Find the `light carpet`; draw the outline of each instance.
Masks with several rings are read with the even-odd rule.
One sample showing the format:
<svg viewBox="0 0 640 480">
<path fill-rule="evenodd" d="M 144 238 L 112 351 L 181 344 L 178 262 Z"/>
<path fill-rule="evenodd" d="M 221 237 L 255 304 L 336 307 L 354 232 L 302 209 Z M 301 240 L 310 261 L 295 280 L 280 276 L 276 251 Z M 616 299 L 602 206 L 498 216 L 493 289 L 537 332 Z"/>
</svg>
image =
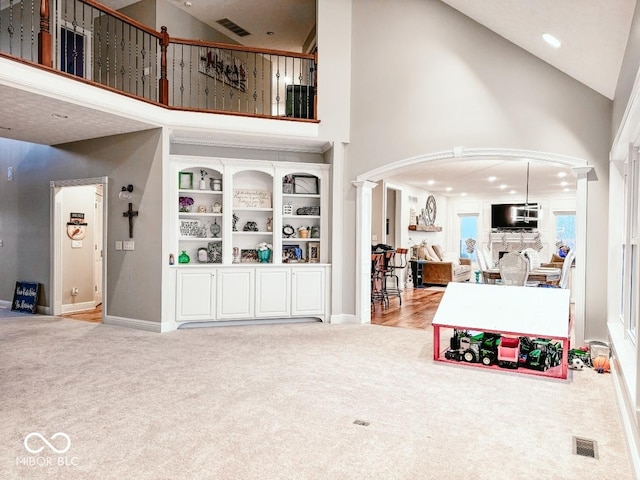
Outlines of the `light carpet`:
<svg viewBox="0 0 640 480">
<path fill-rule="evenodd" d="M 445 479 L 632 479 L 633 475 L 615 401 L 612 377 L 589 371 L 575 372 L 569 381 L 552 381 L 544 378 L 437 363 L 432 360 L 432 331 L 365 325 L 298 324 L 194 329 L 160 334 L 52 317 L 34 316 L 0 320 L 0 479 L 168 479 Z M 572 435 L 598 441 L 599 460 L 572 454 Z M 366 426 L 354 424 L 355 419 L 370 423 Z"/>
</svg>

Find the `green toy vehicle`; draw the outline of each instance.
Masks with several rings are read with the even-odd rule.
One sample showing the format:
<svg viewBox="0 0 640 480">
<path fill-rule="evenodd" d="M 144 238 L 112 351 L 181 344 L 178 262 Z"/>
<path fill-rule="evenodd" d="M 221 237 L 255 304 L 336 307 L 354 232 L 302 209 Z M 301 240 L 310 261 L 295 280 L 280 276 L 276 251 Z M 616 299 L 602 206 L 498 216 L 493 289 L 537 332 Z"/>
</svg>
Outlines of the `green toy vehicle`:
<svg viewBox="0 0 640 480">
<path fill-rule="evenodd" d="M 549 340 L 550 339 L 538 338 L 520 337 L 520 343 L 519 366 L 529 368 L 545 371 L 550 368 L 560 365 L 562 358 L 562 347 L 560 343 Z"/>
</svg>

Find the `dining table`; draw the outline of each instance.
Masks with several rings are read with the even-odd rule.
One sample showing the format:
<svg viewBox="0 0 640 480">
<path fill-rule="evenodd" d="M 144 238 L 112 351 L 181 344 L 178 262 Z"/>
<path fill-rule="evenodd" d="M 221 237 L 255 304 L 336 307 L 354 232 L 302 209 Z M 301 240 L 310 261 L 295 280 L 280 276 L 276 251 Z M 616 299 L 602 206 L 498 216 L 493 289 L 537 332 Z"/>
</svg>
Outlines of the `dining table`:
<svg viewBox="0 0 640 480">
<path fill-rule="evenodd" d="M 556 285 L 558 284 L 561 277 L 561 269 L 550 267 L 540 267 L 535 269 L 530 270 L 527 278 L 527 282 L 537 282 L 541 284 Z M 484 283 L 496 283 L 497 280 L 501 280 L 500 272 L 498 268 L 482 270 L 482 273 Z"/>
</svg>

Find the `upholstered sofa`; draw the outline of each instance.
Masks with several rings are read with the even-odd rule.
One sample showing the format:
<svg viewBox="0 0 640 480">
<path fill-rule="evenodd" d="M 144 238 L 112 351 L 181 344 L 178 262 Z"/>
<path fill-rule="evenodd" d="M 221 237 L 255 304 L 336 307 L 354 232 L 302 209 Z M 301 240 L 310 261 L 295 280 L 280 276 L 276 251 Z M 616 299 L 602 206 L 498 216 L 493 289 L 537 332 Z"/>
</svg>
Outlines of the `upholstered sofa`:
<svg viewBox="0 0 640 480">
<path fill-rule="evenodd" d="M 421 245 L 415 249 L 417 260 L 426 260 L 422 264 L 422 281 L 424 285 L 432 284 L 435 285 L 445 285 L 451 282 L 464 282 L 470 280 L 472 271 L 471 263 L 471 259 L 461 259 L 454 255 L 445 253 L 439 245 Z"/>
</svg>

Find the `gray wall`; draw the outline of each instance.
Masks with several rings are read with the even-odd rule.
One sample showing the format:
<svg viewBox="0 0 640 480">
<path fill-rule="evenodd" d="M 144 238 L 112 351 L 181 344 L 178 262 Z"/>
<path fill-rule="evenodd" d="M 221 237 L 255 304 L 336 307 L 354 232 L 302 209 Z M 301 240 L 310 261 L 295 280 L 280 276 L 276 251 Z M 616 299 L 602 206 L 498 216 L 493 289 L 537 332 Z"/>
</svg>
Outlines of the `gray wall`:
<svg viewBox="0 0 640 480">
<path fill-rule="evenodd" d="M 0 172 L 0 236 L 5 246 L 0 248 L 0 300 L 11 300 L 15 280 L 33 280 L 43 285 L 39 305 L 52 306 L 50 295 L 50 181 L 108 176 L 110 184 L 107 197 L 108 209 L 105 225 L 108 230 L 108 239 L 105 249 L 107 256 L 107 288 L 103 295 L 107 300 L 107 315 L 160 322 L 161 274 L 161 197 L 161 134 L 159 130 L 115 136 L 51 147 L 0 139 Z M 134 220 L 135 252 L 114 251 L 115 240 L 128 240 L 128 222 L 121 214 L 127 210 L 127 203 L 117 199 L 121 185 L 134 184 L 133 207 L 141 213 Z M 6 174 L 8 165 L 16 169 L 14 181 L 8 181 Z"/>
<path fill-rule="evenodd" d="M 352 25 L 351 142 L 347 148 L 346 180 L 354 180 L 357 175 L 379 166 L 419 155 L 451 149 L 455 146 L 498 148 L 515 148 L 571 155 L 585 159 L 596 167 L 598 181 L 589 185 L 588 265 L 587 292 L 588 321 L 600 322 L 597 328 L 604 333 L 606 286 L 596 279 L 606 277 L 606 234 L 607 211 L 608 157 L 612 102 L 440 2 L 433 0 L 404 0 L 397 2 L 353 0 Z M 346 184 L 344 230 L 355 223 L 355 188 Z M 354 238 L 345 236 L 345 274 L 355 277 Z M 346 283 L 344 313 L 354 313 L 354 287 Z"/>
<path fill-rule="evenodd" d="M 628 40 L 615 92 L 613 107 L 612 130 L 612 136 L 615 136 L 623 117 L 627 105 L 629 101 L 634 82 L 638 71 L 638 65 L 640 65 L 640 5 L 636 4 Z"/>
</svg>

